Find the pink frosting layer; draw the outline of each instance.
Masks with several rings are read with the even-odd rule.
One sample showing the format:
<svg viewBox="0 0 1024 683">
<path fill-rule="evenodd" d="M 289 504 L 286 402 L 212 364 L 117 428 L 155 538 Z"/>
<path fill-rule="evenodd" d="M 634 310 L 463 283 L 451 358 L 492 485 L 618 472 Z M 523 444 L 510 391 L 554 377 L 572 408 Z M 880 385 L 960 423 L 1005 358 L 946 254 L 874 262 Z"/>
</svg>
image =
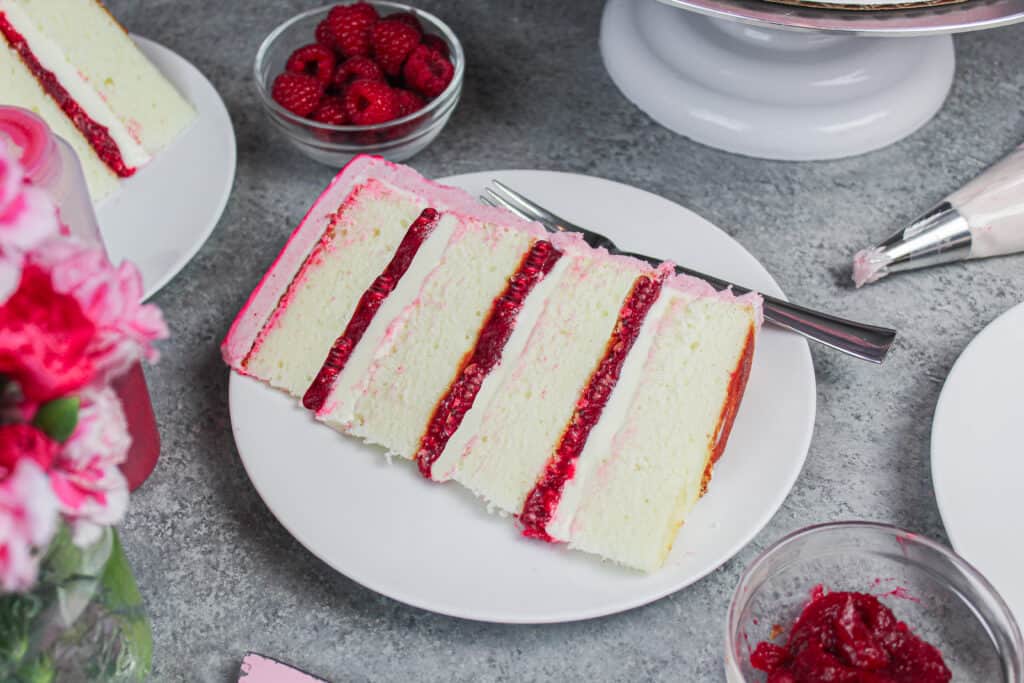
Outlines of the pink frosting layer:
<svg viewBox="0 0 1024 683">
<path fill-rule="evenodd" d="M 610 254 L 605 248 L 595 249 L 588 246 L 579 233 L 569 232 L 563 232 L 552 235 L 550 239 L 556 249 L 564 253 L 587 252 L 590 257 L 608 263 L 621 270 L 637 272 L 637 275 L 655 270 L 650 264 L 642 260 L 627 256 Z M 670 264 L 662 264 L 659 270 L 667 267 L 671 268 Z"/>
<path fill-rule="evenodd" d="M 443 212 L 455 213 L 490 223 L 498 223 L 523 230 L 539 238 L 547 238 L 547 232 L 536 223 L 524 221 L 504 210 L 483 205 L 463 190 L 430 181 L 410 168 L 389 162 L 379 157 L 360 155 L 347 164 L 330 183 L 294 231 L 280 254 L 254 290 L 234 321 L 221 346 L 223 358 L 233 369 L 244 373 L 243 362 L 252 349 L 261 331 L 271 318 L 295 278 L 329 226 L 335 213 L 354 188 L 372 178 L 421 197 L 431 207 Z"/>
<path fill-rule="evenodd" d="M 701 298 L 711 298 L 726 302 L 752 306 L 754 311 L 756 327 L 759 329 L 763 323 L 763 299 L 759 294 L 752 292 L 738 296 L 730 289 L 718 291 L 704 280 L 683 274 L 676 274 L 669 279 L 667 283 L 668 287 L 682 293 Z"/>
</svg>

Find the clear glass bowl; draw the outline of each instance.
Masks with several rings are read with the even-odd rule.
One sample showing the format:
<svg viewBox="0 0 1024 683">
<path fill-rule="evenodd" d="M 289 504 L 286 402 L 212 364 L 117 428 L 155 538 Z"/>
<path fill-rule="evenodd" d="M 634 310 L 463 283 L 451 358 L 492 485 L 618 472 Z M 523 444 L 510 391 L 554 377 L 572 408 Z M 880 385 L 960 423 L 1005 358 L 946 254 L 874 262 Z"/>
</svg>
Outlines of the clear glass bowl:
<svg viewBox="0 0 1024 683">
<path fill-rule="evenodd" d="M 971 565 L 940 544 L 888 525 L 863 522 L 843 522 L 809 527 L 789 535 L 762 553 L 742 575 L 732 598 L 727 617 L 725 667 L 728 683 L 764 682 L 766 675 L 750 667 L 750 654 L 761 640 L 784 644 L 790 628 L 810 598 L 810 591 L 819 584 L 830 592 L 851 591 L 874 594 L 918 635 L 940 649 L 955 681 L 977 681 L 1013 683 L 1024 682 L 1024 646 L 1019 628 L 1006 604 L 989 583 Z"/>
<path fill-rule="evenodd" d="M 269 34 L 258 50 L 254 66 L 256 87 L 269 120 L 291 144 L 307 156 L 319 162 L 339 168 L 358 154 L 376 154 L 397 162 L 406 160 L 426 148 L 443 129 L 459 101 L 465 66 L 464 53 L 460 42 L 450 28 L 434 15 L 401 3 L 379 0 L 370 2 L 382 16 L 398 12 L 412 12 L 419 19 L 426 33 L 440 36 L 448 46 L 451 60 L 455 70 L 452 81 L 442 93 L 418 112 L 381 124 L 365 126 L 324 124 L 300 117 L 286 110 L 270 97 L 272 81 L 284 70 L 285 63 L 294 50 L 313 41 L 315 28 L 335 5 L 306 11 L 286 21 Z"/>
</svg>

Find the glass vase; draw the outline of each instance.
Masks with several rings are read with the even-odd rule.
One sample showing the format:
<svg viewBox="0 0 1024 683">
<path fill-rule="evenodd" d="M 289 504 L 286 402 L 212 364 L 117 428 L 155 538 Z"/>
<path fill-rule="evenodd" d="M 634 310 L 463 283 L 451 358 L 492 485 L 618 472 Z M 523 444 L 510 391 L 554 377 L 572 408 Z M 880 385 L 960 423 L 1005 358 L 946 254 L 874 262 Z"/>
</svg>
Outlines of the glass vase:
<svg viewBox="0 0 1024 683">
<path fill-rule="evenodd" d="M 37 584 L 29 593 L 0 595 L 0 680 L 13 683 L 89 683 L 93 682 L 120 683 L 144 681 L 149 674 L 152 652 L 152 635 L 139 592 L 116 532 L 107 528 L 98 541 L 83 549 L 74 546 L 66 527 L 58 535 L 46 553 Z"/>
</svg>

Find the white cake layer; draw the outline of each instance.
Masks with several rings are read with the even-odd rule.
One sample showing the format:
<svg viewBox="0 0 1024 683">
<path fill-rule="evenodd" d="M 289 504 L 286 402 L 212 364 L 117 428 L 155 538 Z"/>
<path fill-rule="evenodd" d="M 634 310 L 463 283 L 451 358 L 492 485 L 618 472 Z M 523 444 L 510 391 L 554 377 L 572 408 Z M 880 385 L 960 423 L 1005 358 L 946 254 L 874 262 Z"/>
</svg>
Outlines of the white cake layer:
<svg viewBox="0 0 1024 683">
<path fill-rule="evenodd" d="M 370 371 L 365 392 L 358 402 L 350 432 L 372 443 L 382 445 L 391 453 L 410 458 L 414 455 L 436 407 L 456 378 L 464 359 L 472 352 L 482 325 L 491 311 L 494 300 L 501 295 L 533 242 L 533 237 L 524 231 L 463 218 L 441 261 L 427 279 L 418 297 L 393 324 Z"/>
<path fill-rule="evenodd" d="M 586 483 L 591 481 L 611 451 L 611 445 L 616 433 L 626 421 L 632 401 L 641 384 L 644 366 L 657 338 L 658 329 L 674 298 L 663 292 L 651 307 L 644 319 L 636 339 L 622 366 L 620 375 L 600 417 L 592 429 L 577 461 L 574 475 L 564 486 L 552 520 L 545 528 L 545 532 L 554 539 L 565 541 L 569 539 L 571 523 L 586 491 Z"/>
<path fill-rule="evenodd" d="M 342 431 L 349 429 L 357 400 L 363 392 L 368 381 L 367 374 L 373 362 L 376 351 L 384 341 L 391 324 L 418 295 L 426 278 L 438 264 L 458 225 L 458 219 L 449 213 L 441 216 L 432 232 L 419 248 L 409 267 L 394 289 L 381 305 L 359 343 L 354 349 L 342 371 L 338 375 L 327 399 L 317 414 L 317 418 Z"/>
<path fill-rule="evenodd" d="M 0 81 L 2 88 L 0 103 L 17 106 L 31 111 L 46 121 L 52 131 L 70 144 L 81 162 L 91 197 L 96 202 L 113 193 L 118 187 L 118 178 L 95 154 L 87 141 L 51 97 L 46 94 L 30 72 L 26 69 L 17 53 L 10 49 L 5 41 L 0 36 Z"/>
<path fill-rule="evenodd" d="M 122 123 L 132 138 L 151 154 L 163 149 L 196 118 L 194 109 L 141 53 L 125 31 L 97 0 L 2 0 L 6 6 L 16 5 L 28 15 L 46 38 L 53 43 L 75 70 L 96 92 Z M 68 73 L 57 73 L 65 87 L 73 80 Z M 37 46 L 30 41 L 30 45 L 35 52 Z"/>
<path fill-rule="evenodd" d="M 38 24 L 26 9 L 30 10 L 39 4 L 39 0 L 28 2 L 24 0 L 0 0 L 0 10 L 11 24 L 23 37 L 41 66 L 54 74 L 61 85 L 92 120 L 106 128 L 117 147 L 126 165 L 134 168 L 146 164 L 152 157 L 132 135 L 127 126 L 113 111 L 107 102 L 88 81 L 82 71 L 69 62 L 63 48 L 47 35 L 46 26 Z M 58 7 L 63 3 L 59 0 L 46 0 L 51 7 Z"/>
<path fill-rule="evenodd" d="M 471 438 L 477 434 L 487 407 L 491 404 L 500 388 L 505 382 L 514 366 L 514 360 L 521 356 L 550 298 L 558 288 L 571 263 L 571 258 L 561 258 L 544 278 L 536 284 L 526 299 L 515 321 L 515 325 L 503 351 L 502 360 L 485 378 L 471 409 L 466 413 L 460 425 L 449 439 L 444 449 L 432 467 L 431 478 L 437 481 L 446 481 L 452 477 Z"/>
<path fill-rule="evenodd" d="M 610 441 L 596 442 L 583 457 L 599 461 L 588 473 L 582 493 L 565 502 L 577 506 L 570 523 L 561 520 L 550 529 L 574 548 L 590 552 L 642 571 L 654 571 L 664 563 L 678 530 L 702 492 L 703 478 L 716 444 L 733 374 L 740 365 L 748 338 L 756 326 L 753 307 L 710 297 L 694 299 L 666 288 L 662 295 L 673 298 L 661 321 L 638 382 L 628 382 L 634 394 L 620 427 Z"/>
<path fill-rule="evenodd" d="M 571 261 L 533 330 L 524 351 L 516 361 L 482 417 L 478 431 L 466 448 L 453 477 L 493 506 L 517 515 L 556 448 L 573 414 L 578 399 L 604 354 L 624 301 L 638 276 L 646 271 L 636 262 L 613 259 L 589 250 L 567 252 L 562 258 Z"/>
<path fill-rule="evenodd" d="M 334 341 L 344 330 L 360 298 L 388 263 L 407 230 L 425 207 L 423 200 L 372 179 L 354 191 L 326 231 L 283 297 L 283 303 L 273 315 L 244 364 L 246 372 L 298 397 L 303 395 L 319 371 Z"/>
</svg>

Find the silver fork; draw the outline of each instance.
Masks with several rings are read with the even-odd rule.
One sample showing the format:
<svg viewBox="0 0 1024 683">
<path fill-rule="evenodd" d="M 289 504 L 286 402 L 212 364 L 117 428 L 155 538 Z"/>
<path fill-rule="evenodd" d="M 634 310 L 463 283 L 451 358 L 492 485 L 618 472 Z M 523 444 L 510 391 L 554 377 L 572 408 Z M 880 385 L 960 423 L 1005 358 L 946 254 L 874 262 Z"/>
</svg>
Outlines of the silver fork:
<svg viewBox="0 0 1024 683">
<path fill-rule="evenodd" d="M 771 296 L 761 294 L 764 300 L 764 314 L 767 321 L 820 343 L 861 359 L 876 363 L 883 361 L 896 336 L 896 330 L 851 321 L 803 307 Z M 570 231 L 580 233 L 586 243 L 595 248 L 605 248 L 611 253 L 629 256 L 658 265 L 661 259 L 625 251 L 619 248 L 607 237 L 572 223 L 543 208 L 497 180 L 492 180 L 492 184 L 480 198 L 486 204 L 505 208 L 525 219 L 538 222 L 550 232 Z M 677 272 L 703 279 L 719 290 L 730 288 L 739 295 L 752 290 L 683 266 L 676 266 Z"/>
</svg>

